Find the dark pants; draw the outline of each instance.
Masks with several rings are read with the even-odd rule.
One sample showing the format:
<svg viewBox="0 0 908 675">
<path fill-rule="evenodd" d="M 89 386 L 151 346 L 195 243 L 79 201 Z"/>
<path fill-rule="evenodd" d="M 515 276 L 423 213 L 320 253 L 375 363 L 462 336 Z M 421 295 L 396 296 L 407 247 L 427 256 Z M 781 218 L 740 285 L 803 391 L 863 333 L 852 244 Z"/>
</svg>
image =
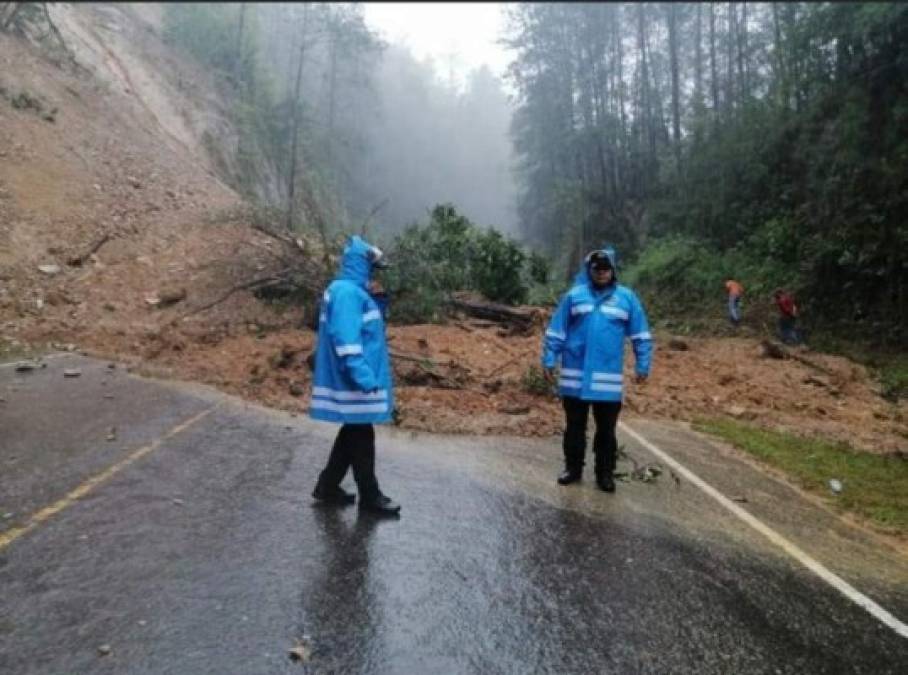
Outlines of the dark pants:
<svg viewBox="0 0 908 675">
<path fill-rule="evenodd" d="M 800 332 L 797 328 L 795 317 L 783 315 L 779 319 L 779 332 L 781 341 L 785 344 L 792 345 L 800 344 L 801 340 Z"/>
<path fill-rule="evenodd" d="M 326 466 L 319 476 L 318 482 L 319 486 L 329 490 L 339 486 L 346 474 L 348 468 L 352 467 L 354 479 L 357 485 L 360 501 L 375 499 L 381 494 L 374 471 L 375 459 L 375 440 L 374 429 L 371 424 L 344 424 L 338 432 Z"/>
<path fill-rule="evenodd" d="M 587 401 L 572 397 L 564 397 L 562 401 L 566 416 L 566 425 L 563 441 L 565 466 L 568 470 L 581 472 L 585 463 L 586 433 L 589 409 L 592 405 L 596 428 L 593 443 L 593 450 L 595 458 L 595 470 L 597 476 L 614 471 L 616 465 L 617 453 L 616 425 L 621 408 L 621 402 Z"/>
</svg>

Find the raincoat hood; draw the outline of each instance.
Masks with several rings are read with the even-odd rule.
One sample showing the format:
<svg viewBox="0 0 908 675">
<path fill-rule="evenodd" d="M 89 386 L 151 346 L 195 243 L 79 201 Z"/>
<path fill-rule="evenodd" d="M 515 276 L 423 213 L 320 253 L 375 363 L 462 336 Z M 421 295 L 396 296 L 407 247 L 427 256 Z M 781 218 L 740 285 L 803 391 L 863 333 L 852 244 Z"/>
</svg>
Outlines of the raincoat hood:
<svg viewBox="0 0 908 675">
<path fill-rule="evenodd" d="M 379 250 L 357 235 L 349 237 L 343 252 L 339 273 L 336 278 L 352 281 L 363 287 L 367 287 L 372 271 L 373 265 L 371 261 Z"/>
<path fill-rule="evenodd" d="M 611 245 L 603 248 L 591 250 L 585 255 L 580 268 L 574 279 L 574 284 L 592 284 L 592 280 L 589 274 L 589 262 L 592 256 L 597 252 L 605 254 L 608 258 L 611 264 L 613 272 L 612 285 L 617 283 L 617 257 L 615 249 Z"/>
</svg>

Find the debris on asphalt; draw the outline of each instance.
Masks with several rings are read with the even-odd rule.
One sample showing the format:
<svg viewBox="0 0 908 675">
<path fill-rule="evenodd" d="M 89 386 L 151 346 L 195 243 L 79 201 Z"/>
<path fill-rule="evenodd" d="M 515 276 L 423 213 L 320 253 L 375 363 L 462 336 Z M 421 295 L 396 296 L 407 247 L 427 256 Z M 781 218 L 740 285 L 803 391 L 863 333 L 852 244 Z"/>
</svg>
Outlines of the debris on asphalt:
<svg viewBox="0 0 908 675">
<path fill-rule="evenodd" d="M 110 654 L 112 650 L 111 646 L 107 644 L 103 644 L 105 645 L 100 645 L 97 649 L 99 656 L 106 656 Z"/>
<path fill-rule="evenodd" d="M 17 372 L 29 372 L 34 370 L 38 367 L 36 363 L 28 362 L 21 362 L 16 365 L 15 370 Z"/>
<path fill-rule="evenodd" d="M 173 504 L 179 506 L 183 506 L 185 502 L 184 501 L 183 499 L 178 498 L 174 498 L 171 500 Z"/>
<path fill-rule="evenodd" d="M 748 501 L 747 497 L 738 495 L 740 496 L 735 496 L 731 497 L 732 501 L 738 502 L 741 503 L 748 503 Z"/>
<path fill-rule="evenodd" d="M 71 378 L 80 377 L 82 373 L 80 369 L 72 368 L 74 369 L 65 369 L 63 373 L 64 377 Z"/>
<path fill-rule="evenodd" d="M 654 483 L 664 471 L 661 465 L 657 463 L 650 463 L 642 464 L 626 451 L 623 445 L 618 448 L 617 455 L 619 459 L 624 459 L 628 461 L 633 465 L 633 469 L 629 471 L 614 472 L 613 477 L 624 482 L 635 481 L 646 483 Z M 671 471 L 672 478 L 680 487 L 680 479 Z"/>
<path fill-rule="evenodd" d="M 289 656 L 291 660 L 303 663 L 307 662 L 311 659 L 312 649 L 311 640 L 309 636 L 305 635 L 300 639 L 298 640 L 296 645 L 289 650 Z"/>
<path fill-rule="evenodd" d="M 116 427 L 110 427 L 107 434 L 106 439 L 108 441 L 112 441 L 116 440 L 117 436 L 117 431 Z"/>
</svg>

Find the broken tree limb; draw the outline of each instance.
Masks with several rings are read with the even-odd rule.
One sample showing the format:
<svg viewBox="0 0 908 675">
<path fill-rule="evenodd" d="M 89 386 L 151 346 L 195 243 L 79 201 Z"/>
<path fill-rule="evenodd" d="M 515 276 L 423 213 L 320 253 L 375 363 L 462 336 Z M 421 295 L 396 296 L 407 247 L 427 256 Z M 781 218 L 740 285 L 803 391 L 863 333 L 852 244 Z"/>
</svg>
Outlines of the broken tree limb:
<svg viewBox="0 0 908 675">
<path fill-rule="evenodd" d="M 525 332 L 533 328 L 537 320 L 538 316 L 536 311 L 504 305 L 483 300 L 470 293 L 454 293 L 447 302 L 454 308 L 476 318 L 493 321 L 516 329 Z"/>
<path fill-rule="evenodd" d="M 235 293 L 242 290 L 250 290 L 274 283 L 279 283 L 285 281 L 284 277 L 273 275 L 257 278 L 233 286 L 220 296 L 214 300 L 199 307 L 194 308 L 176 317 L 169 324 L 173 325 L 192 315 L 205 311 L 225 301 Z"/>
<path fill-rule="evenodd" d="M 371 221 L 384 206 L 388 203 L 389 199 L 385 198 L 375 206 L 371 210 L 364 220 L 361 226 L 361 236 L 367 239 L 368 231 L 368 227 Z"/>
<path fill-rule="evenodd" d="M 106 243 L 111 239 L 111 234 L 106 233 L 92 244 L 88 251 L 80 255 L 70 257 L 67 261 L 68 266 L 80 267 Z"/>
</svg>

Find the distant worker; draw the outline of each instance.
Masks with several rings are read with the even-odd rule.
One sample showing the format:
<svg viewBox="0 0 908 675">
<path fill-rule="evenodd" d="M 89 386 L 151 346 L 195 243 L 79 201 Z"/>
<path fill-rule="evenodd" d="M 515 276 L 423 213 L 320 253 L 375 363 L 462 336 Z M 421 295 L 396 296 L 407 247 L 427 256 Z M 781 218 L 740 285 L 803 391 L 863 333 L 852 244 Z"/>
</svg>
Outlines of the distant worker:
<svg viewBox="0 0 908 675">
<path fill-rule="evenodd" d="M 401 507 L 382 493 L 375 475 L 375 440 L 373 424 L 391 421 L 394 404 L 389 357 L 385 334 L 384 313 L 388 301 L 378 282 L 370 281 L 373 269 L 386 267 L 381 251 L 358 236 L 352 236 L 347 241 L 338 275 L 325 291 L 321 305 L 310 414 L 312 418 L 341 424 L 326 466 L 320 474 L 312 496 L 319 502 L 336 505 L 352 504 L 356 498 L 339 486 L 351 466 L 357 487 L 360 509 L 384 515 L 396 515 Z"/>
<path fill-rule="evenodd" d="M 734 326 L 738 326 L 741 319 L 740 309 L 741 303 L 741 299 L 744 293 L 744 288 L 739 282 L 733 279 L 728 279 L 725 283 L 728 296 L 728 310 L 729 318 Z"/>
<path fill-rule="evenodd" d="M 773 296 L 780 313 L 778 324 L 779 336 L 782 342 L 786 344 L 793 345 L 799 344 L 801 340 L 800 334 L 797 328 L 798 308 L 792 296 L 781 288 L 774 290 Z"/>
<path fill-rule="evenodd" d="M 592 405 L 596 428 L 593 445 L 597 486 L 605 492 L 615 492 L 614 473 L 617 456 L 616 425 L 622 404 L 624 347 L 625 340 L 630 337 L 635 355 L 637 383 L 645 383 L 650 371 L 652 341 L 644 308 L 634 292 L 617 283 L 614 249 L 606 248 L 588 253 L 571 289 L 562 297 L 545 333 L 542 363 L 547 380 L 554 381 L 554 369 L 560 359 L 559 391 L 566 417 L 563 445 L 565 468 L 556 481 L 564 486 L 581 480 L 585 462 L 586 432 L 589 409 Z"/>
</svg>

